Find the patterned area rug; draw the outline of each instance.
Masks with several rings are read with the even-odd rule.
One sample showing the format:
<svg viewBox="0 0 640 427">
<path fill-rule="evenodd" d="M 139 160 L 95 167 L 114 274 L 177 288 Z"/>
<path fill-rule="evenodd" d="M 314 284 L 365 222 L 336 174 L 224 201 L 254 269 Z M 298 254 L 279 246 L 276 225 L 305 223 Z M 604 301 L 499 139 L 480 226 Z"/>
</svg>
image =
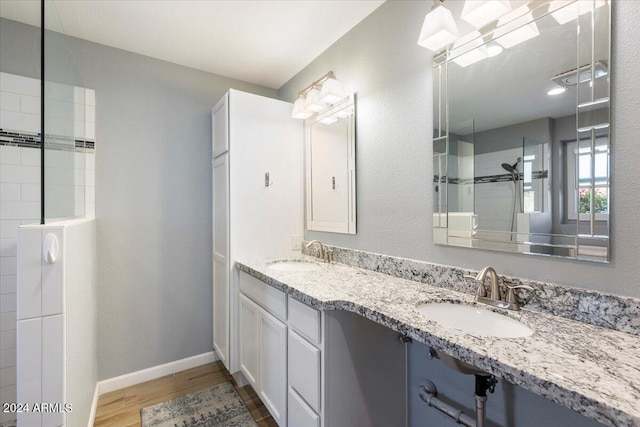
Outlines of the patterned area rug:
<svg viewBox="0 0 640 427">
<path fill-rule="evenodd" d="M 227 382 L 184 396 L 169 401 L 141 409 L 142 427 L 258 427 L 251 415 L 239 396 L 230 382 Z"/>
</svg>

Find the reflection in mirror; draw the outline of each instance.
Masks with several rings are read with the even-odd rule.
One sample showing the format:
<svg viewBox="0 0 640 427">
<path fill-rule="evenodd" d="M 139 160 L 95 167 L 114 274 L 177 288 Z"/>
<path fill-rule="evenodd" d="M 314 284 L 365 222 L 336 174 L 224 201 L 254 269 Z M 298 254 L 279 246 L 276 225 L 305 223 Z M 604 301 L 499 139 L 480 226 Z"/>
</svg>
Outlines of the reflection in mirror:
<svg viewBox="0 0 640 427">
<path fill-rule="evenodd" d="M 606 262 L 609 256 L 610 134 L 610 6 L 609 2 L 580 0 L 576 2 L 556 1 L 528 2 L 479 30 L 463 22 L 459 25 L 461 37 L 450 49 L 434 57 L 434 133 L 433 137 L 434 195 L 433 235 L 435 243 L 468 247 L 574 258 Z M 452 3 L 453 16 L 460 16 L 460 4 Z"/>
<path fill-rule="evenodd" d="M 356 234 L 355 165 L 355 95 L 351 94 L 339 103 L 305 121 L 306 157 L 306 226 L 309 230 Z"/>
</svg>

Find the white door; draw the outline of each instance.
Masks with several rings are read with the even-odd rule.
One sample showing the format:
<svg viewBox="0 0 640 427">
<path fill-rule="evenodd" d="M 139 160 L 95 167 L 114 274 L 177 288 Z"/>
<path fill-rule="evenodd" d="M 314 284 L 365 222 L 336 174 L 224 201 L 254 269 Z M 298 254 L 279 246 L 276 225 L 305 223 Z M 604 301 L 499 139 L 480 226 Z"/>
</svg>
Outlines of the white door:
<svg viewBox="0 0 640 427">
<path fill-rule="evenodd" d="M 264 404 L 280 427 L 285 427 L 286 423 L 287 363 L 287 329 L 286 325 L 262 309 L 259 324 L 260 342 L 260 365 L 259 369 L 260 379 L 259 394 Z"/>
<path fill-rule="evenodd" d="M 259 351 L 259 328 L 260 310 L 257 305 L 243 295 L 240 295 L 239 304 L 239 313 L 240 319 L 239 326 L 240 338 L 239 346 L 240 368 L 247 379 L 255 390 L 259 390 L 260 386 L 257 382 L 259 378 L 259 360 L 260 356 Z"/>
<path fill-rule="evenodd" d="M 229 369 L 229 303 L 230 299 L 229 260 L 229 153 L 225 153 L 213 160 L 213 340 L 214 348 L 223 364 Z"/>
</svg>

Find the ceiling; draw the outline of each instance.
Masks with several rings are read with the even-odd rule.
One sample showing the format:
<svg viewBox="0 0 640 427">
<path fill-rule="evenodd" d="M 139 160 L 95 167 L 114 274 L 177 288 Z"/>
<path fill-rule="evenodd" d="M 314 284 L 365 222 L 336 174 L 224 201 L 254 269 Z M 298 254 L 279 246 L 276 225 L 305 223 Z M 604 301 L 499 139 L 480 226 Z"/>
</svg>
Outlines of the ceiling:
<svg viewBox="0 0 640 427">
<path fill-rule="evenodd" d="M 558 86 L 550 79 L 556 75 L 576 68 L 578 47 L 576 19 L 561 25 L 549 14 L 535 21 L 540 32 L 538 36 L 505 50 L 496 56 L 485 59 L 465 68 L 453 63 L 448 68 L 449 125 L 451 132 L 464 134 L 470 119 L 473 118 L 475 133 L 545 117 L 558 118 L 576 114 L 576 86 L 568 88 L 565 93 L 550 97 L 546 92 Z M 596 37 L 595 59 L 609 62 L 609 39 L 605 37 Z M 598 8 L 595 23 L 603 34 L 608 34 L 608 23 L 609 15 L 606 8 Z M 460 0 L 448 0 L 446 4 L 456 18 L 460 16 L 464 2 Z M 473 29 L 466 22 L 456 19 L 461 34 L 466 34 Z M 580 63 L 584 64 L 590 61 L 591 53 L 582 46 Z M 521 4 L 511 1 L 514 8 Z M 588 19 L 588 15 L 584 15 L 582 20 Z"/>
<path fill-rule="evenodd" d="M 319 55 L 382 4 L 385 0 L 283 0 L 279 1 L 221 0 L 94 0 L 88 1 L 66 0 L 46 0 L 46 28 L 68 35 L 197 69 L 273 88 L 278 89 Z M 39 26 L 40 16 L 38 0 L 0 0 L 0 17 Z"/>
</svg>

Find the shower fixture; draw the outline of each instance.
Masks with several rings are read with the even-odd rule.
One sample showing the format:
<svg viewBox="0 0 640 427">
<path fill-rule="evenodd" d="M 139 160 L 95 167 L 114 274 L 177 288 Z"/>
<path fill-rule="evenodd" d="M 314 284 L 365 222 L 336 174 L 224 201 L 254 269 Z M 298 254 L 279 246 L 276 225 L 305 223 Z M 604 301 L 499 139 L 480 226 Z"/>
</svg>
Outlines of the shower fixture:
<svg viewBox="0 0 640 427">
<path fill-rule="evenodd" d="M 516 205 L 520 206 L 519 212 L 524 211 L 517 201 L 520 195 L 518 182 L 520 179 L 520 171 L 518 170 L 518 166 L 522 161 L 522 157 L 518 157 L 514 164 L 502 163 L 502 168 L 508 172 L 510 172 L 512 176 L 512 180 L 514 184 L 513 205 L 511 219 L 511 223 L 510 232 L 511 230 L 510 240 L 514 241 L 514 236 L 516 221 Z"/>
<path fill-rule="evenodd" d="M 511 165 L 507 163 L 502 163 L 502 168 L 509 172 L 513 174 L 518 174 L 519 172 L 517 168 L 518 164 L 522 161 L 522 157 L 518 157 L 516 162 L 512 165 Z"/>
</svg>

